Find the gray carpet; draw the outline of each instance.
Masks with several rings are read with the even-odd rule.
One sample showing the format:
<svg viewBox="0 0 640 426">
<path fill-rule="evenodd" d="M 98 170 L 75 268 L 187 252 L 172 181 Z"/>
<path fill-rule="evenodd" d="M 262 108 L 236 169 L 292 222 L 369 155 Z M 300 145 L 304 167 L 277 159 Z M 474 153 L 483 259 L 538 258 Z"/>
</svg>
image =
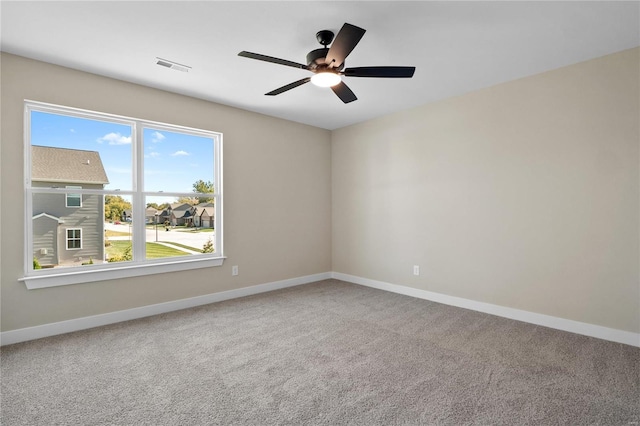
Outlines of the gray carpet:
<svg viewBox="0 0 640 426">
<path fill-rule="evenodd" d="M 640 422 L 640 349 L 332 280 L 94 329 L 8 346 L 1 349 L 1 425 L 199 425 L 222 424 L 249 425 L 313 425 L 526 424 L 543 425 L 572 424 L 631 425 Z"/>
</svg>

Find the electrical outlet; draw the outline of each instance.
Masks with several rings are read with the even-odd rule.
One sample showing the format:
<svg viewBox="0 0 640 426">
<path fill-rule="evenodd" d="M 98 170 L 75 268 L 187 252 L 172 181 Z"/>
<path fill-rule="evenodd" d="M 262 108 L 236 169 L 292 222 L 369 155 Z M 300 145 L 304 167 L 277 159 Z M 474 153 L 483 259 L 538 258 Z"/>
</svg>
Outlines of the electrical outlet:
<svg viewBox="0 0 640 426">
<path fill-rule="evenodd" d="M 420 275 L 420 269 L 419 265 L 414 265 L 413 268 L 413 275 L 418 276 Z"/>
<path fill-rule="evenodd" d="M 238 271 L 238 267 L 239 266 L 236 265 L 232 266 L 232 276 L 237 276 L 239 272 Z"/>
</svg>

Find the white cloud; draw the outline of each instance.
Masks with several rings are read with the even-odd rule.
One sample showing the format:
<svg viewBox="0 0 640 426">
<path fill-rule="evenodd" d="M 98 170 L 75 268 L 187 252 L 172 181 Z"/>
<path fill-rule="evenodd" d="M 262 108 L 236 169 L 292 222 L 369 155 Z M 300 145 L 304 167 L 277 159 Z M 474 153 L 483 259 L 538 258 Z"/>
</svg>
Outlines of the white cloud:
<svg viewBox="0 0 640 426">
<path fill-rule="evenodd" d="M 161 133 L 157 131 L 156 131 L 152 133 L 152 142 L 157 143 L 165 139 L 166 137 Z"/>
<path fill-rule="evenodd" d="M 186 156 L 191 155 L 187 152 L 182 150 L 180 150 L 170 155 L 175 156 Z"/>
<path fill-rule="evenodd" d="M 150 152 L 149 155 L 149 157 L 156 158 L 160 156 L 160 153 L 156 152 Z"/>
<path fill-rule="evenodd" d="M 102 137 L 97 139 L 97 142 L 100 143 L 106 142 L 110 145 L 122 145 L 131 143 L 131 136 L 124 136 L 119 133 L 109 133 Z"/>
<path fill-rule="evenodd" d="M 70 131 L 71 133 L 75 133 L 76 132 L 75 129 L 71 128 Z"/>
</svg>

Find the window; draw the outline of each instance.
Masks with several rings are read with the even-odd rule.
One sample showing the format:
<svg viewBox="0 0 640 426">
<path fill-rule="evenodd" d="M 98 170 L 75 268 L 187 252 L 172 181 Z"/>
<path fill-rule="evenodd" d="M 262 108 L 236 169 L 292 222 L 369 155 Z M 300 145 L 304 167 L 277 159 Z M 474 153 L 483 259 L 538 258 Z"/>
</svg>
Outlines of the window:
<svg viewBox="0 0 640 426">
<path fill-rule="evenodd" d="M 25 208 L 26 214 L 25 281 L 29 289 L 221 265 L 224 258 L 222 251 L 222 135 L 216 132 L 35 102 L 27 101 L 25 105 Z M 34 269 L 33 264 L 48 266 L 41 269 Z"/>
<path fill-rule="evenodd" d="M 82 196 L 79 194 L 71 194 L 67 193 L 66 196 L 66 200 L 65 205 L 67 208 L 78 207 L 82 207 Z M 66 186 L 67 189 L 80 189 L 83 187 L 77 186 Z"/>
<path fill-rule="evenodd" d="M 67 250 L 73 250 L 82 249 L 82 230 L 83 229 L 79 228 L 66 229 L 66 246 Z"/>
</svg>

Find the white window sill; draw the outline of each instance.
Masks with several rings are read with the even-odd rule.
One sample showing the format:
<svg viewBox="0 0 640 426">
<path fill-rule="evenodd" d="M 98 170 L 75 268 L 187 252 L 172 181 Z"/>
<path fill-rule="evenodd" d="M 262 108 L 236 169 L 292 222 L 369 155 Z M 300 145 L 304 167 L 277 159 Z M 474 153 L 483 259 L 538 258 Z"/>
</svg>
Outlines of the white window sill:
<svg viewBox="0 0 640 426">
<path fill-rule="evenodd" d="M 103 269 L 81 268 L 82 267 L 65 269 L 64 272 L 47 273 L 44 271 L 38 271 L 31 275 L 23 277 L 18 281 L 23 281 L 28 289 L 36 289 L 101 281 L 156 274 L 220 266 L 223 264 L 225 257 L 206 258 L 164 261 L 150 263 L 124 264 Z"/>
</svg>

